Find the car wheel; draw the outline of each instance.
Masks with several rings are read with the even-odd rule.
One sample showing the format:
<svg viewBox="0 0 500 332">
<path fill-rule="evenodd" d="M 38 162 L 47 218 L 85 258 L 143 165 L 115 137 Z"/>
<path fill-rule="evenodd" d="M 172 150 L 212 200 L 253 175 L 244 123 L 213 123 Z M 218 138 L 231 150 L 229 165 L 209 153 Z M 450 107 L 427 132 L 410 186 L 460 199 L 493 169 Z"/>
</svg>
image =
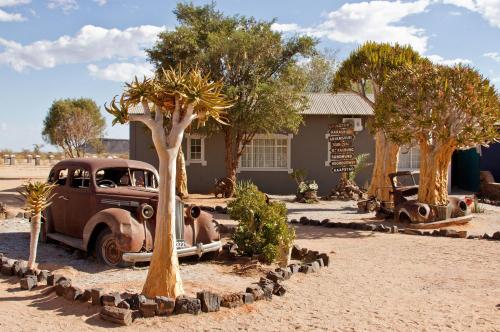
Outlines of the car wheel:
<svg viewBox="0 0 500 332">
<path fill-rule="evenodd" d="M 200 259 L 203 261 L 216 260 L 219 256 L 221 252 L 221 249 L 218 249 L 220 250 L 205 253 L 202 255 Z"/>
<path fill-rule="evenodd" d="M 98 236 L 96 242 L 96 246 L 95 250 L 97 259 L 99 263 L 107 265 L 113 267 L 128 267 L 133 265 L 133 263 L 123 261 L 122 257 L 123 253 L 122 251 L 118 249 L 118 245 L 116 240 L 112 233 L 110 229 L 104 229 Z"/>
</svg>

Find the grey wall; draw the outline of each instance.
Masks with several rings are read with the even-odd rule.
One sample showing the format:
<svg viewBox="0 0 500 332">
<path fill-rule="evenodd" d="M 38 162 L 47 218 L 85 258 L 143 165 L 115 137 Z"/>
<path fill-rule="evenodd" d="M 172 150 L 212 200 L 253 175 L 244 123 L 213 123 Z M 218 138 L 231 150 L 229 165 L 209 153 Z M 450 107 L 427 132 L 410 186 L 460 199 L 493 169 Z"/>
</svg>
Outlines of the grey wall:
<svg viewBox="0 0 500 332">
<path fill-rule="evenodd" d="M 334 187 L 339 178 L 338 174 L 331 173 L 330 167 L 324 165 L 327 158 L 327 141 L 325 137 L 330 123 L 342 122 L 342 116 L 309 115 L 304 117 L 304 124 L 300 127 L 299 132 L 291 139 L 291 169 L 305 169 L 308 174 L 307 179 L 316 180 L 319 186 L 319 193 L 324 196 Z M 195 193 L 209 193 L 213 190 L 214 180 L 225 175 L 224 154 L 224 140 L 222 135 L 216 135 L 205 140 L 205 158 L 208 165 L 194 164 L 187 166 L 189 191 Z M 270 194 L 293 194 L 297 188 L 287 171 L 243 171 L 238 174 L 238 179 L 250 179 L 263 191 Z M 131 123 L 130 128 L 131 151 L 130 155 L 131 159 L 136 159 L 148 162 L 158 167 L 157 157 L 152 145 L 151 139 L 141 124 Z M 374 148 L 374 140 L 366 126 L 366 116 L 363 120 L 364 131 L 358 132 L 354 141 L 355 154 L 370 153 L 370 162 L 373 162 Z M 355 181 L 362 186 L 367 183 L 371 175 L 371 166 L 362 171 Z"/>
</svg>

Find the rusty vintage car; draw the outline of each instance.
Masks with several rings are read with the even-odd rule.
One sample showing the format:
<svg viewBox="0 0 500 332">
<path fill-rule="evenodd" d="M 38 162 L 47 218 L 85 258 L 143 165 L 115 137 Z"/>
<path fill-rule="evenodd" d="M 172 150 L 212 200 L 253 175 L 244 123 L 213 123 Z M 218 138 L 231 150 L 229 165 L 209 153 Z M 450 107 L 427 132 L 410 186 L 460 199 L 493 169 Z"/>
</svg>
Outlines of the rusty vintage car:
<svg viewBox="0 0 500 332">
<path fill-rule="evenodd" d="M 99 262 L 115 267 L 122 267 L 131 265 L 135 262 L 149 261 L 152 256 L 154 241 L 159 178 L 157 170 L 149 164 L 138 161 L 119 159 L 98 159 L 91 158 L 64 160 L 56 164 L 51 170 L 48 181 L 57 184 L 52 204 L 44 213 L 45 221 L 41 234 L 42 240 L 54 240 L 95 255 Z M 194 205 L 186 205 L 177 197 L 176 204 L 176 249 L 179 257 L 207 254 L 207 256 L 216 254 L 221 248 L 220 236 L 211 215 Z"/>
<path fill-rule="evenodd" d="M 415 178 L 419 176 L 419 172 L 413 171 L 400 171 L 389 175 L 392 188 L 393 204 L 393 213 L 395 222 L 420 223 L 426 223 L 454 218 L 459 218 L 472 214 L 465 200 L 454 197 L 448 197 L 448 206 L 440 207 L 418 202 L 417 197 L 419 187 Z"/>
</svg>

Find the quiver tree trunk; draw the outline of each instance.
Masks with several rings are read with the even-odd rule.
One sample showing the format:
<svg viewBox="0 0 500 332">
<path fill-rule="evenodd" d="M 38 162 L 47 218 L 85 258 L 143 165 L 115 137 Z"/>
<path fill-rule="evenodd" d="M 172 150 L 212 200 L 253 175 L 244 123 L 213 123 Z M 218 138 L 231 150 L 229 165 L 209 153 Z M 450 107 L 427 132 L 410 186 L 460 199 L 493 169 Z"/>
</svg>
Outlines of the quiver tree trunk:
<svg viewBox="0 0 500 332">
<path fill-rule="evenodd" d="M 235 155 L 234 146 L 230 129 L 226 129 L 224 133 L 225 135 L 225 147 L 226 151 L 225 155 L 226 177 L 230 178 L 235 184 L 236 182 L 236 175 L 237 163 L 238 161 L 236 156 Z"/>
<path fill-rule="evenodd" d="M 428 146 L 425 142 L 420 144 L 420 174 L 419 181 L 418 202 L 443 206 L 448 204 L 448 170 L 452 155 L 455 149 L 453 145 L 440 145 L 433 147 Z"/>
<path fill-rule="evenodd" d="M 182 146 L 179 148 L 179 152 L 177 156 L 176 167 L 177 174 L 176 177 L 176 194 L 183 198 L 187 198 L 189 194 L 188 192 L 187 181 L 187 175 L 186 168 L 185 159 L 183 151 Z"/>
<path fill-rule="evenodd" d="M 27 264 L 28 269 L 34 269 L 36 260 L 37 252 L 38 240 L 40 232 L 41 226 L 41 214 L 40 212 L 32 216 L 30 226 L 31 230 L 30 243 L 30 250 L 28 262 L 28 266 Z"/>
<path fill-rule="evenodd" d="M 398 171 L 397 170 L 399 146 L 391 142 L 387 138 L 383 132 L 377 131 L 375 135 L 375 159 L 371 182 L 368 191 L 368 196 L 372 196 L 381 201 L 390 201 L 390 196 L 391 184 L 388 174 Z"/>
</svg>

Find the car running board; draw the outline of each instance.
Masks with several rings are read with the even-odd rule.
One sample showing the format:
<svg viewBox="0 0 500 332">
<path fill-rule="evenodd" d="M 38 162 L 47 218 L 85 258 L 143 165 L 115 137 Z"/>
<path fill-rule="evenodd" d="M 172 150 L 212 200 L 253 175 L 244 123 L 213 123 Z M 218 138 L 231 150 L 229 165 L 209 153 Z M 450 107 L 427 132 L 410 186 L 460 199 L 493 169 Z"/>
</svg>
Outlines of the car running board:
<svg viewBox="0 0 500 332">
<path fill-rule="evenodd" d="M 86 251 L 86 250 L 83 245 L 83 240 L 69 236 L 58 233 L 48 233 L 47 236 L 49 238 L 58 241 L 74 248 L 75 248 Z"/>
</svg>

